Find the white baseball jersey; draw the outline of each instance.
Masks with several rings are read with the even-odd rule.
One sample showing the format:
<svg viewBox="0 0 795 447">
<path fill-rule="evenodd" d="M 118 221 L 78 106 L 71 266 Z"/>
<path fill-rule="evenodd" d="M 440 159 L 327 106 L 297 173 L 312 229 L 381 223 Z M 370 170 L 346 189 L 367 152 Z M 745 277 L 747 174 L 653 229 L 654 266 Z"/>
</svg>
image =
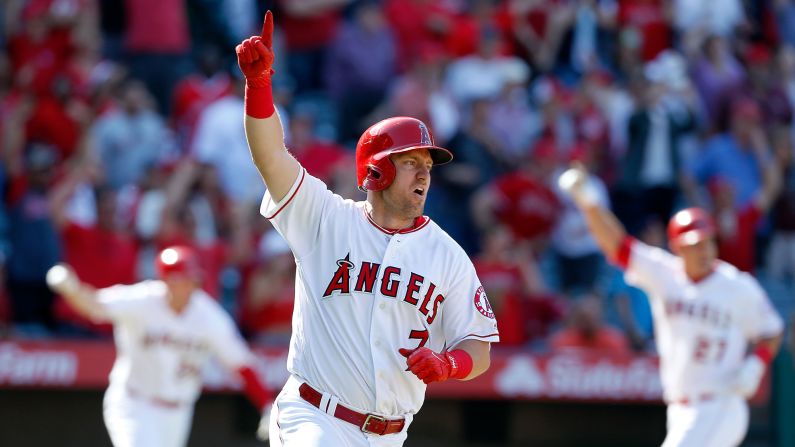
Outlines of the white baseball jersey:
<svg viewBox="0 0 795 447">
<path fill-rule="evenodd" d="M 138 395 L 186 404 L 193 404 L 201 391 L 202 379 L 201 370 L 211 354 L 215 355 L 224 365 L 233 370 L 251 363 L 250 352 L 240 336 L 230 316 L 205 292 L 199 289 L 193 293 L 187 306 L 179 315 L 169 307 L 166 296 L 167 288 L 163 281 L 145 281 L 132 285 L 120 285 L 98 290 L 98 301 L 104 308 L 113 321 L 117 355 L 110 376 L 110 387 L 122 386 Z"/>
<path fill-rule="evenodd" d="M 397 416 L 417 412 L 423 403 L 426 385 L 407 369 L 405 359 L 397 349 L 424 346 L 438 352 L 466 339 L 499 342 L 496 320 L 470 260 L 457 243 L 427 217 L 420 218 L 412 229 L 396 232 L 381 228 L 369 218 L 366 202 L 345 200 L 329 191 L 324 183 L 301 170 L 291 189 L 279 203 L 265 193 L 260 211 L 285 238 L 295 257 L 297 269 L 293 329 L 287 365 L 289 371 L 319 390 L 330 393 L 352 408 L 388 416 Z"/>
<path fill-rule="evenodd" d="M 661 378 L 666 401 L 672 402 L 705 394 L 725 395 L 728 382 L 744 361 L 749 342 L 779 334 L 783 328 L 783 321 L 771 305 L 764 291 L 753 277 L 719 260 L 713 272 L 702 280 L 694 282 L 685 275 L 682 259 L 663 250 L 632 240 L 626 274 L 626 281 L 643 289 L 649 297 L 654 321 L 655 338 L 660 358 Z"/>
</svg>

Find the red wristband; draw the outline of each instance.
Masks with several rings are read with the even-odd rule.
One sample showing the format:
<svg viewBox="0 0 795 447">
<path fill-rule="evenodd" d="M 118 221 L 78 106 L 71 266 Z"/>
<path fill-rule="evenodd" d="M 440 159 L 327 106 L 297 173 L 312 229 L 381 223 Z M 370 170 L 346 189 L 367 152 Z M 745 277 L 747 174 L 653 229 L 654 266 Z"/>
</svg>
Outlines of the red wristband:
<svg viewBox="0 0 795 447">
<path fill-rule="evenodd" d="M 275 107 L 273 103 L 271 80 L 270 75 L 246 80 L 245 95 L 245 111 L 246 115 L 259 119 L 264 119 L 272 116 L 275 111 Z"/>
<path fill-rule="evenodd" d="M 773 352 L 767 346 L 763 345 L 758 345 L 754 350 L 753 354 L 762 360 L 765 365 L 769 365 L 772 361 L 774 357 Z"/>
<path fill-rule="evenodd" d="M 445 355 L 451 366 L 450 376 L 448 377 L 458 379 L 464 379 L 471 373 L 473 366 L 473 359 L 467 352 L 461 349 L 457 349 L 455 350 L 446 352 Z"/>
</svg>

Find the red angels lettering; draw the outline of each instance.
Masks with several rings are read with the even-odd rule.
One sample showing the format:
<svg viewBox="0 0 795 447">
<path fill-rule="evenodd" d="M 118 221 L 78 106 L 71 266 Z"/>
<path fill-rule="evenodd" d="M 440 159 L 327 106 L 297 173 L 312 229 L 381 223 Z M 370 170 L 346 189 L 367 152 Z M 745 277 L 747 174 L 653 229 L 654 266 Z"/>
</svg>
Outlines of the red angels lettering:
<svg viewBox="0 0 795 447">
<path fill-rule="evenodd" d="M 480 313 L 488 318 L 494 319 L 495 317 L 492 309 L 485 293 L 484 289 L 481 285 L 475 293 L 474 300 L 474 304 L 476 308 Z"/>
<path fill-rule="evenodd" d="M 408 303 L 413 305 L 417 305 L 418 299 L 413 295 L 419 291 L 424 281 L 424 277 L 412 272 L 409 279 L 405 297 L 404 296 L 404 301 Z"/>
<path fill-rule="evenodd" d="M 331 280 L 323 296 L 324 298 L 330 296 L 333 292 L 338 291 L 342 294 L 350 294 L 350 272 L 354 267 L 353 263 L 350 262 L 348 253 L 345 258 L 337 261 L 338 268 Z"/>
<path fill-rule="evenodd" d="M 389 266 L 384 269 L 384 275 L 381 284 L 381 294 L 385 296 L 395 298 L 399 287 L 399 280 L 395 279 L 391 279 L 391 275 L 400 275 L 400 268 Z"/>
<path fill-rule="evenodd" d="M 437 314 L 438 308 L 440 304 L 444 302 L 445 298 L 442 294 L 438 294 L 434 300 L 432 313 L 428 316 L 426 320 L 428 324 L 430 324 L 434 321 Z"/>
<path fill-rule="evenodd" d="M 422 314 L 427 316 L 429 311 L 428 306 L 429 302 L 432 297 L 436 287 L 434 283 L 431 282 L 420 307 L 419 310 Z"/>
<path fill-rule="evenodd" d="M 372 293 L 375 281 L 377 277 L 380 266 L 378 263 L 362 262 L 356 284 L 354 290 L 360 292 Z"/>
</svg>

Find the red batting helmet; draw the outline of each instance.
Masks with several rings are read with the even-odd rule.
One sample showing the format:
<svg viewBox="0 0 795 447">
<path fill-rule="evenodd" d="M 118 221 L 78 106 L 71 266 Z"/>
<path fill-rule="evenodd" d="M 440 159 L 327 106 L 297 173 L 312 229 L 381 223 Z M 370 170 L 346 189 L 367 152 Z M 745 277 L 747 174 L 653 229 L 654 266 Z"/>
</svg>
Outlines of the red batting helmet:
<svg viewBox="0 0 795 447">
<path fill-rule="evenodd" d="M 700 208 L 688 208 L 677 212 L 670 220 L 667 228 L 669 243 L 672 247 L 677 247 L 693 245 L 703 240 L 714 237 L 715 229 L 712 219 L 709 214 Z"/>
<path fill-rule="evenodd" d="M 163 249 L 158 255 L 156 261 L 156 269 L 159 278 L 164 278 L 170 275 L 175 274 L 196 277 L 200 275 L 200 269 L 197 257 L 195 253 L 191 248 L 183 246 L 173 246 Z"/>
<path fill-rule="evenodd" d="M 453 156 L 447 149 L 435 146 L 430 130 L 422 121 L 409 117 L 393 117 L 378 122 L 366 130 L 359 139 L 356 150 L 357 184 L 362 191 L 377 191 L 385 189 L 392 183 L 396 174 L 395 166 L 389 158 L 391 154 L 400 153 L 418 149 L 428 149 L 435 165 L 445 164 L 452 160 Z"/>
</svg>

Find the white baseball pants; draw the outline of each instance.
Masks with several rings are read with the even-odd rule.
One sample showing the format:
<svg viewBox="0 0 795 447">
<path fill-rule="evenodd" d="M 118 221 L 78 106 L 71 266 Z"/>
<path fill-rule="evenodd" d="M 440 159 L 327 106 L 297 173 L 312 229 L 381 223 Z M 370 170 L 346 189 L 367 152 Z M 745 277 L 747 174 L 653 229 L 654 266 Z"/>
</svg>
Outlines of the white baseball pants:
<svg viewBox="0 0 795 447">
<path fill-rule="evenodd" d="M 307 402 L 299 395 L 298 388 L 302 382 L 291 376 L 275 401 L 270 421 L 270 447 L 401 447 L 405 441 L 407 436 L 406 430 L 412 419 L 411 415 L 407 415 L 405 426 L 401 432 L 382 436 L 363 433 L 359 428 L 348 422 L 339 419 L 321 410 Z"/>
<path fill-rule="evenodd" d="M 749 412 L 747 403 L 741 396 L 719 396 L 713 399 L 693 404 L 669 404 L 667 408 L 667 421 L 668 433 L 661 447 L 734 447 L 739 445 L 745 436 L 749 421 Z"/>
<path fill-rule="evenodd" d="M 104 421 L 114 447 L 184 447 L 187 443 L 192 421 L 193 405 L 185 405 L 175 408 L 166 407 L 154 404 L 143 398 L 129 396 L 122 387 L 112 387 L 106 392 L 103 404 L 103 411 Z"/>
</svg>

